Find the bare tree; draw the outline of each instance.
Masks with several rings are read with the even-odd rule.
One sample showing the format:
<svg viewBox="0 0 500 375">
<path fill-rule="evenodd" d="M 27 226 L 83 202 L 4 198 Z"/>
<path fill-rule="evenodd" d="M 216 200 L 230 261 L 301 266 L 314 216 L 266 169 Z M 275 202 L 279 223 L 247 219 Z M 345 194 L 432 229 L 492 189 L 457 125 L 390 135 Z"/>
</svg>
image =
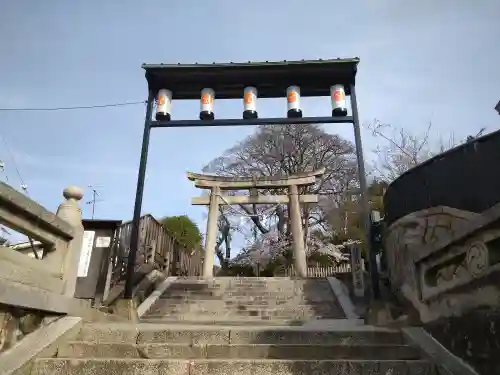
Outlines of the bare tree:
<svg viewBox="0 0 500 375">
<path fill-rule="evenodd" d="M 372 169 L 377 180 L 389 183 L 393 181 L 403 173 L 423 162 L 460 144 L 473 141 L 482 136 L 487 129 L 483 127 L 474 135 L 470 135 L 461 140 L 457 140 L 453 132 L 446 138 L 441 137 L 435 138 L 431 137 L 432 131 L 432 122 L 429 122 L 425 131 L 419 134 L 412 133 L 402 128 L 398 128 L 386 123 L 383 123 L 375 118 L 372 123 L 365 124 L 365 127 L 371 131 L 373 136 L 383 141 L 374 150 L 376 157 L 372 165 Z"/>
<path fill-rule="evenodd" d="M 405 129 L 393 127 L 392 125 L 380 122 L 376 118 L 372 123 L 365 125 L 371 132 L 373 136 L 383 141 L 374 150 L 376 157 L 372 164 L 372 169 L 377 179 L 390 183 L 406 171 L 431 158 L 436 155 L 454 147 L 458 144 L 453 134 L 446 140 L 442 138 L 436 139 L 431 138 L 432 123 L 430 121 L 424 133 L 419 134 L 411 133 Z"/>
<path fill-rule="evenodd" d="M 276 126 L 264 125 L 257 128 L 256 132 L 225 152 L 222 156 L 215 159 L 204 168 L 204 172 L 227 176 L 258 176 L 291 175 L 297 173 L 311 171 L 324 167 L 326 171 L 322 179 L 314 186 L 309 187 L 303 192 L 318 194 L 322 197 L 320 205 L 310 205 L 306 215 L 309 226 L 326 225 L 325 210 L 342 197 L 343 193 L 357 184 L 355 155 L 352 143 L 336 135 L 328 134 L 319 125 L 286 125 Z M 240 209 L 249 216 L 254 225 L 264 234 L 270 229 L 263 224 L 260 216 L 263 211 L 269 211 L 270 207 L 263 205 L 241 205 Z M 289 228 L 286 208 L 278 205 L 272 213 L 277 216 L 277 228 L 280 234 L 285 234 Z M 273 190 L 261 192 L 272 194 L 284 194 L 284 191 Z M 223 215 L 230 216 L 231 212 L 224 210 Z"/>
</svg>

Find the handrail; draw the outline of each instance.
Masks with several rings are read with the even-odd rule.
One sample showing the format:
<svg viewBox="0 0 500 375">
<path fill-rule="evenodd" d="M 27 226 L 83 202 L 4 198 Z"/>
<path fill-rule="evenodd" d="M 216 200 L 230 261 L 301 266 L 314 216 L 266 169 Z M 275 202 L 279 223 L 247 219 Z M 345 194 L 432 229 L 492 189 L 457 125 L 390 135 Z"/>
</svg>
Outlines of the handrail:
<svg viewBox="0 0 500 375">
<path fill-rule="evenodd" d="M 8 227 L 25 234 L 44 243 L 55 244 L 58 239 L 63 239 L 69 242 L 73 237 L 73 229 L 69 223 L 52 213 L 36 202 L 4 183 L 0 182 L 0 223 Z"/>
<path fill-rule="evenodd" d="M 41 259 L 32 259 L 11 247 L 0 247 L 0 305 L 12 306 L 56 312 L 66 311 L 73 302 L 77 278 L 77 271 L 82 247 L 83 229 L 81 214 L 78 202 L 83 196 L 82 190 L 76 187 L 68 187 L 62 192 L 66 200 L 59 205 L 56 213 L 51 212 L 36 202 L 3 182 L 0 185 L 0 223 L 12 229 L 28 236 L 33 246 L 42 247 L 44 251 Z"/>
</svg>

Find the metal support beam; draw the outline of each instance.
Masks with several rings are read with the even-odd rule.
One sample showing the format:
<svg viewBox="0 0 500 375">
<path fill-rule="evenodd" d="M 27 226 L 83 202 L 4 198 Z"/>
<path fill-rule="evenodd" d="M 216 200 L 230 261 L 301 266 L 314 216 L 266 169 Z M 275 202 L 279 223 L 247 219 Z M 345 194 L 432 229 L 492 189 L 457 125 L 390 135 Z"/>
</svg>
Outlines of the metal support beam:
<svg viewBox="0 0 500 375">
<path fill-rule="evenodd" d="M 353 123 L 354 127 L 358 160 L 358 167 L 362 196 L 363 207 L 368 211 L 367 191 L 359 128 L 359 124 L 355 94 L 351 91 L 351 103 L 353 110 L 353 116 L 335 117 L 273 118 L 245 119 L 221 119 L 210 121 L 195 120 L 153 121 L 152 116 L 154 97 L 154 92 L 150 90 L 148 98 L 139 169 L 138 174 L 130 243 L 130 250 L 127 263 L 126 279 L 124 296 L 127 300 L 132 298 L 134 272 L 139 241 L 139 228 L 146 169 L 151 128 L 204 127 L 229 126 L 243 126 L 297 124 L 319 124 L 342 123 Z M 279 196 L 259 198 L 260 201 L 254 203 L 282 203 Z M 254 204 L 252 200 L 245 201 L 246 197 L 232 197 L 234 204 Z M 299 203 L 317 203 L 317 196 L 314 200 L 308 196 L 301 196 Z M 204 205 L 210 202 L 201 197 L 193 199 L 193 204 Z M 368 238 L 370 236 L 368 223 L 365 230 Z M 290 200 L 282 200 L 286 205 Z M 204 269 L 205 273 L 209 274 L 208 269 Z M 354 90 L 354 84 L 350 88 Z"/>
<path fill-rule="evenodd" d="M 153 108 L 154 96 L 153 92 L 150 90 L 148 97 L 145 122 L 144 126 L 142 146 L 137 182 L 133 218 L 131 231 L 129 253 L 127 263 L 126 278 L 125 282 L 124 297 L 126 299 L 132 299 L 133 293 L 133 279 L 139 240 L 139 229 L 143 195 L 147 162 L 149 144 L 151 128 L 150 127 L 150 122 Z"/>
<path fill-rule="evenodd" d="M 321 117 L 285 118 L 269 118 L 247 119 L 226 119 L 204 120 L 183 120 L 161 121 L 151 121 L 151 127 L 160 127 L 164 128 L 177 127 L 207 127 L 230 126 L 244 126 L 267 125 L 299 124 L 315 124 L 338 123 L 352 123 L 354 119 L 350 116 L 336 117 L 327 116 L 329 117 Z"/>
<path fill-rule="evenodd" d="M 358 177 L 360 186 L 361 198 L 361 210 L 363 226 L 365 234 L 365 243 L 368 250 L 370 279 L 371 281 L 371 297 L 375 299 L 379 298 L 380 293 L 378 272 L 376 262 L 376 255 L 371 245 L 372 241 L 371 230 L 371 218 L 368 193 L 368 188 L 367 184 L 364 160 L 362 145 L 356 94 L 355 89 L 355 85 L 351 85 L 350 89 L 351 93 L 351 106 L 353 122 L 358 172 Z"/>
</svg>

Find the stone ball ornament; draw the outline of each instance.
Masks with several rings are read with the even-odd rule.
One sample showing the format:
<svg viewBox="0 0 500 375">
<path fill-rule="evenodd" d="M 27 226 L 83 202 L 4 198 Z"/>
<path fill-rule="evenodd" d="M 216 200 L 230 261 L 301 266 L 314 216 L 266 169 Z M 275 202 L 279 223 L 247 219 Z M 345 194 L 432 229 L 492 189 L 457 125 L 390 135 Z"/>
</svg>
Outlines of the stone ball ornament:
<svg viewBox="0 0 500 375">
<path fill-rule="evenodd" d="M 84 193 L 83 189 L 77 186 L 69 186 L 63 190 L 63 196 L 68 200 L 73 199 L 77 201 L 81 200 L 83 198 L 84 194 Z"/>
</svg>

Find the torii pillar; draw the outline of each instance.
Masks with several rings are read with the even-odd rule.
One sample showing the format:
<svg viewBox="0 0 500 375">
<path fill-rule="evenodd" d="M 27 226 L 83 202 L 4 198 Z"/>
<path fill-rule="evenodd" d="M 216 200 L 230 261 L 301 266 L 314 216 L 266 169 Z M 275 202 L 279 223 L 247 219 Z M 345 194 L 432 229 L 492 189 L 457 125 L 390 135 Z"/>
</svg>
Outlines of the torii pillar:
<svg viewBox="0 0 500 375">
<path fill-rule="evenodd" d="M 213 276 L 214 254 L 215 256 L 216 239 L 218 227 L 217 224 L 218 220 L 220 199 L 219 197 L 220 193 L 220 189 L 218 186 L 214 186 L 211 190 L 210 195 L 209 210 L 208 214 L 206 234 L 205 245 L 205 255 L 203 267 L 203 276 L 206 277 Z"/>
<path fill-rule="evenodd" d="M 293 248 L 295 271 L 298 276 L 303 277 L 307 277 L 307 263 L 304 240 L 304 235 L 302 223 L 298 189 L 297 185 L 293 184 L 288 187 L 289 204 L 291 227 L 291 232 L 293 239 Z"/>
<path fill-rule="evenodd" d="M 210 196 L 193 198 L 192 205 L 209 205 L 209 210 L 205 243 L 205 254 L 203 272 L 203 277 L 212 277 L 217 233 L 217 224 L 219 212 L 219 205 L 234 204 L 289 204 L 295 269 L 298 277 L 307 277 L 307 263 L 305 249 L 300 206 L 301 203 L 318 203 L 318 195 L 299 195 L 298 187 L 312 185 L 316 182 L 316 178 L 324 174 L 324 169 L 316 171 L 288 176 L 264 177 L 244 177 L 238 178 L 199 174 L 188 172 L 188 179 L 194 182 L 196 187 L 204 189 L 210 189 Z M 288 195 L 278 195 L 222 196 L 220 191 L 227 190 L 283 189 L 287 187 Z"/>
</svg>

